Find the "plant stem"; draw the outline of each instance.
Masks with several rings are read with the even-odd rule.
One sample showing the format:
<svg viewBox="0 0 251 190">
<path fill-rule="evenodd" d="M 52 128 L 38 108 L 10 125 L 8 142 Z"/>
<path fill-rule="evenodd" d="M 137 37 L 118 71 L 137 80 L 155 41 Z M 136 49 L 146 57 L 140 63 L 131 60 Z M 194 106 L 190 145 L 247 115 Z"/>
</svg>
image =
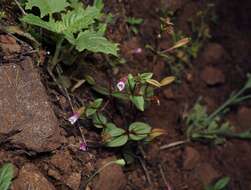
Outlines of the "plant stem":
<svg viewBox="0 0 251 190">
<path fill-rule="evenodd" d="M 107 163 L 99 169 L 92 175 L 89 177 L 86 183 L 86 187 L 92 179 L 103 170 L 107 167 L 113 164 L 116 164 L 116 159 L 115 161 L 111 161 Z"/>
<path fill-rule="evenodd" d="M 213 119 L 227 107 L 231 105 L 232 104 L 236 103 L 235 100 L 239 98 L 238 97 L 247 89 L 243 88 L 234 95 L 230 97 L 229 98 L 228 100 L 217 109 L 208 117 L 208 120 L 209 122 Z"/>
<path fill-rule="evenodd" d="M 51 62 L 50 69 L 52 72 L 54 68 L 54 67 L 58 64 L 60 51 L 61 51 L 62 44 L 64 40 L 64 39 L 62 36 L 57 43 L 56 46 L 55 52 Z"/>
</svg>

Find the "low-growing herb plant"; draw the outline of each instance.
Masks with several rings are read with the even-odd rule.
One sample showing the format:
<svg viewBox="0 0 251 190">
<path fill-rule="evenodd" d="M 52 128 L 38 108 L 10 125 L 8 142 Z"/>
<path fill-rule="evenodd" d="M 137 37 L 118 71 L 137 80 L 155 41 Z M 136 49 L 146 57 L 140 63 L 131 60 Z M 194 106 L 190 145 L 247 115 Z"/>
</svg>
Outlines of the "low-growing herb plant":
<svg viewBox="0 0 251 190">
<path fill-rule="evenodd" d="M 166 133 L 163 129 L 157 129 L 153 128 L 148 124 L 144 122 L 134 120 L 130 123 L 126 122 L 123 126 L 118 126 L 114 123 L 110 121 L 103 112 L 104 108 L 103 105 L 107 105 L 111 100 L 109 100 L 105 103 L 103 103 L 103 99 L 96 99 L 69 118 L 69 120 L 73 125 L 80 116 L 80 115 L 84 115 L 92 120 L 93 125 L 97 128 L 102 129 L 102 140 L 104 145 L 110 147 L 119 147 L 125 145 L 129 141 L 143 141 L 148 142 L 152 140 L 156 137 L 162 135 Z M 144 111 L 151 101 L 155 101 L 159 103 L 158 97 L 154 95 L 154 89 L 167 85 L 174 81 L 176 79 L 173 77 L 167 77 L 160 81 L 152 79 L 153 73 L 143 73 L 135 76 L 131 74 L 119 80 L 119 81 L 114 89 L 110 90 L 106 88 L 95 85 L 94 89 L 98 92 L 110 98 L 116 99 L 132 105 L 139 111 Z M 129 111 L 133 114 L 133 109 L 129 105 L 130 109 Z"/>
<path fill-rule="evenodd" d="M 139 30 L 138 32 L 138 26 L 142 24 L 144 21 L 142 18 L 128 17 L 127 17 L 126 21 L 130 27 L 130 28 L 134 34 L 138 34 Z"/>
<path fill-rule="evenodd" d="M 97 85 L 92 88 L 103 95 L 111 96 L 124 101 L 130 101 L 138 110 L 143 111 L 144 111 L 145 107 L 152 101 L 156 101 L 158 104 L 158 98 L 154 94 L 154 89 L 163 87 L 164 86 L 168 85 L 174 81 L 176 77 L 170 76 L 165 78 L 160 81 L 160 82 L 153 79 L 152 80 L 153 73 L 141 73 L 143 74 L 139 74 L 136 76 L 131 75 L 133 74 L 129 74 L 128 76 L 121 78 L 117 84 L 115 89 L 112 89 L 112 91 L 107 88 L 102 87 Z"/>
<path fill-rule="evenodd" d="M 3 190 L 8 190 L 11 184 L 12 178 L 13 180 L 14 172 L 13 165 L 9 163 L 8 164 L 4 164 L 0 169 L 0 189 Z"/>
<path fill-rule="evenodd" d="M 192 110 L 188 115 L 186 120 L 186 124 L 188 125 L 187 133 L 187 137 L 192 140 L 196 140 L 213 141 L 216 145 L 224 142 L 225 138 L 251 139 L 251 129 L 244 132 L 238 133 L 234 132 L 234 127 L 228 122 L 222 122 L 222 116 L 228 111 L 231 106 L 238 104 L 250 98 L 251 98 L 251 94 L 245 95 L 245 92 L 251 88 L 251 75 L 248 75 L 248 79 L 245 85 L 238 91 L 231 94 L 227 101 L 212 113 L 209 116 L 205 106 L 202 106 L 198 101 Z"/>
<path fill-rule="evenodd" d="M 214 4 L 208 4 L 204 10 L 198 12 L 192 20 L 188 20 L 189 24 L 192 33 L 189 39 L 182 31 L 176 31 L 174 30 L 172 21 L 175 14 L 166 14 L 166 17 L 160 17 L 161 25 L 161 31 L 160 38 L 163 33 L 167 33 L 170 35 L 173 45 L 174 46 L 165 50 L 157 51 L 152 48 L 148 46 L 148 47 L 163 59 L 165 60 L 168 65 L 167 70 L 173 75 L 177 78 L 176 82 L 180 82 L 182 76 L 185 68 L 190 67 L 193 60 L 197 57 L 199 52 L 202 47 L 211 37 L 209 28 L 209 24 L 215 21 L 216 16 L 212 8 Z M 172 48 L 183 41 L 188 41 L 178 48 Z"/>
<path fill-rule="evenodd" d="M 62 54 L 64 42 L 68 41 L 67 42 L 72 45 L 72 48 L 69 48 L 68 51 L 72 51 L 75 47 L 79 52 L 86 50 L 93 52 L 99 52 L 113 55 L 117 57 L 118 45 L 106 39 L 104 35 L 107 25 L 103 18 L 105 16 L 102 11 L 104 5 L 102 0 L 95 0 L 92 6 L 83 7 L 85 6 L 77 0 L 47 0 L 43 1 L 37 0 L 28 0 L 25 6 L 25 10 L 31 10 L 34 6 L 40 10 L 40 15 L 38 16 L 32 13 L 27 14 L 22 17 L 21 20 L 26 23 L 40 27 L 49 31 L 56 36 L 56 45 L 54 55 L 51 61 L 50 69 L 52 69 L 61 61 L 60 57 Z"/>
<path fill-rule="evenodd" d="M 205 188 L 205 190 L 226 190 L 227 187 L 230 181 L 230 178 L 228 177 L 224 177 L 220 179 L 216 182 L 216 183 Z"/>
</svg>

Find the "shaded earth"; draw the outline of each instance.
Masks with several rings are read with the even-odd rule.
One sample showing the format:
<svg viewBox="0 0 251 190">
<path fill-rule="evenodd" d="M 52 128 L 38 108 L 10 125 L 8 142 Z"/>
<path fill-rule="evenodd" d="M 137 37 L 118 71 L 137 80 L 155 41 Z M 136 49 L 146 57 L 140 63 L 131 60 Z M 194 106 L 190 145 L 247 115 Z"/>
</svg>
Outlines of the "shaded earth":
<svg viewBox="0 0 251 190">
<path fill-rule="evenodd" d="M 200 190 L 224 176 L 229 176 L 231 180 L 228 189 L 235 190 L 251 190 L 251 141 L 229 140 L 224 144 L 217 146 L 192 142 L 168 149 L 159 149 L 164 145 L 186 139 L 184 117 L 200 96 L 210 113 L 224 102 L 234 90 L 239 89 L 245 82 L 247 73 L 251 71 L 250 50 L 251 52 L 250 1 L 242 2 L 222 0 L 216 1 L 170 0 L 163 1 L 147 0 L 143 2 L 134 0 L 124 1 L 107 0 L 105 4 L 105 11 L 110 12 L 116 16 L 116 22 L 110 25 L 107 34 L 109 38 L 121 44 L 121 56 L 125 58 L 127 63 L 117 68 L 113 68 L 111 73 L 104 66 L 92 63 L 101 62 L 105 59 L 100 55 L 80 57 L 89 63 L 78 70 L 82 69 L 101 83 L 109 80 L 108 76 L 113 76 L 114 80 L 122 77 L 129 73 L 154 72 L 156 80 L 171 74 L 167 62 L 150 50 L 145 48 L 147 44 L 159 50 L 169 49 L 172 45 L 169 37 L 164 34 L 160 37 L 160 18 L 166 9 L 175 12 L 174 27 L 175 31 L 181 31 L 188 36 L 193 34 L 187 21 L 192 18 L 209 3 L 215 3 L 216 24 L 210 24 L 211 38 L 203 43 L 198 55 L 189 66 L 185 67 L 179 84 L 170 85 L 159 92 L 160 105 L 154 104 L 149 107 L 144 114 L 138 116 L 155 127 L 166 129 L 168 134 L 157 139 L 149 145 L 140 145 L 140 150 L 135 148 L 135 153 L 139 158 L 134 163 L 123 168 L 111 165 L 105 169 L 87 185 L 88 178 L 99 168 L 110 161 L 121 157 L 121 153 L 118 149 L 113 150 L 104 148 L 94 143 L 100 140 L 100 135 L 92 129 L 91 125 L 88 121 L 82 120 L 74 127 L 67 122 L 67 118 L 71 115 L 72 110 L 66 97 L 52 84 L 44 65 L 36 66 L 37 58 L 33 53 L 27 54 L 31 50 L 27 44 L 1 32 L 0 39 L 1 49 L 0 58 L 0 164 L 10 162 L 15 165 L 15 176 L 11 189 L 16 190 L 34 189 L 39 190 L 72 190 L 85 189 L 104 190 Z M 247 101 L 240 105 L 233 107 L 226 117 L 240 131 L 250 128 L 251 116 L 251 102 Z M 6 22 L 11 23 L 18 22 L 15 13 L 20 10 L 6 0 L 0 7 L 7 12 Z M 128 17 L 144 18 L 143 24 L 138 27 L 139 33 L 135 36 L 124 20 Z M 86 99 L 92 93 L 88 87 L 82 87 L 78 89 L 79 99 Z M 79 150 L 82 134 L 90 144 L 87 151 Z M 133 50 L 139 48 L 143 49 L 140 54 L 135 54 Z M 121 118 L 113 118 L 119 123 Z"/>
</svg>

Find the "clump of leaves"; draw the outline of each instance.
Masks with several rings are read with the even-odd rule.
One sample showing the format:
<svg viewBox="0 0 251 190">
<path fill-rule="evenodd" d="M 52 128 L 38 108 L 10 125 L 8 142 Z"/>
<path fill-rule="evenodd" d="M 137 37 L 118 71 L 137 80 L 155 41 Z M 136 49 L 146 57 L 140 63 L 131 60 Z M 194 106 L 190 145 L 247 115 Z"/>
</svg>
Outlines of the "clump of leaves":
<svg viewBox="0 0 251 190">
<path fill-rule="evenodd" d="M 127 17 L 126 21 L 130 27 L 130 28 L 134 34 L 138 34 L 139 30 L 138 32 L 138 26 L 142 24 L 144 21 L 142 18 L 128 17 Z"/>
<path fill-rule="evenodd" d="M 95 0 L 93 5 L 85 7 L 77 0 L 47 0 L 43 1 L 37 0 L 28 0 L 25 7 L 26 10 L 31 10 L 34 6 L 40 10 L 40 14 L 41 15 L 37 16 L 31 13 L 24 15 L 21 19 L 23 22 L 40 27 L 49 31 L 56 34 L 56 45 L 54 57 L 51 61 L 51 65 L 52 69 L 60 60 L 59 57 L 62 51 L 62 46 L 65 40 L 69 43 L 74 47 L 80 52 L 86 50 L 93 52 L 101 52 L 107 54 L 111 54 L 117 56 L 118 49 L 117 44 L 113 43 L 105 38 L 104 35 L 107 25 L 106 23 L 102 21 L 103 16 L 102 10 L 104 6 L 102 0 Z"/>
<path fill-rule="evenodd" d="M 250 98 L 251 98 L 251 95 L 245 95 L 244 93 L 251 88 L 251 75 L 248 75 L 248 79 L 245 85 L 237 92 L 233 92 L 226 102 L 217 109 L 212 113 L 208 115 L 206 108 L 197 102 L 192 110 L 187 117 L 186 122 L 188 126 L 187 132 L 187 137 L 192 140 L 197 140 L 212 141 L 216 144 L 220 144 L 224 142 L 226 137 L 228 138 L 251 139 L 251 129 L 243 132 L 239 133 L 234 132 L 234 127 L 228 122 L 222 122 L 222 116 L 228 111 L 231 106 L 238 104 Z"/>
<path fill-rule="evenodd" d="M 199 51 L 206 42 L 211 38 L 209 26 L 212 22 L 215 22 L 215 18 L 216 16 L 213 10 L 214 7 L 213 4 L 208 4 L 204 10 L 198 12 L 194 18 L 189 20 L 189 24 L 192 34 L 189 39 L 189 43 L 183 45 L 178 48 L 171 48 L 161 51 L 155 52 L 167 62 L 169 72 L 177 78 L 176 82 L 180 82 L 184 69 L 191 66 L 191 62 L 198 56 Z M 166 32 L 170 35 L 172 43 L 175 45 L 178 44 L 185 39 L 188 39 L 185 34 L 181 31 L 175 31 L 173 27 L 172 21 L 175 14 L 173 13 L 161 18 L 161 29 L 162 33 Z"/>
<path fill-rule="evenodd" d="M 136 76 L 132 76 L 134 75 L 130 74 L 119 81 L 117 85 L 117 88 L 109 90 L 108 88 L 105 88 L 97 85 L 92 88 L 103 95 L 111 96 L 120 100 L 126 101 L 130 101 L 138 110 L 143 111 L 144 111 L 145 107 L 150 103 L 148 102 L 154 101 L 154 100 L 158 102 L 158 98 L 154 94 L 154 90 L 170 84 L 171 83 L 175 80 L 175 77 L 171 76 L 164 78 L 160 81 L 159 81 L 152 79 L 153 73 L 141 73 L 143 74 L 139 74 Z M 120 89 L 119 84 L 121 84 L 125 87 L 122 89 Z"/>
<path fill-rule="evenodd" d="M 128 141 L 134 142 L 141 141 L 148 142 L 152 140 L 158 136 L 162 135 L 166 133 L 163 129 L 159 129 L 153 128 L 148 124 L 144 122 L 138 120 L 134 116 L 134 109 L 130 106 L 133 105 L 138 111 L 144 111 L 147 106 L 150 102 L 154 100 L 158 100 L 154 93 L 154 89 L 167 85 L 174 81 L 174 77 L 167 77 L 160 81 L 161 82 L 152 79 L 153 73 L 144 73 L 134 76 L 131 74 L 121 79 L 117 84 L 116 89 L 109 89 L 99 86 L 95 85 L 93 88 L 98 92 L 108 97 L 108 99 L 104 104 L 102 99 L 100 98 L 88 103 L 85 107 L 84 111 L 81 111 L 86 117 L 91 119 L 94 126 L 102 130 L 102 140 L 104 145 L 110 147 L 119 147 L 125 145 Z M 126 122 L 121 126 L 119 126 L 113 122 L 111 122 L 112 118 L 107 118 L 107 112 L 104 111 L 106 106 L 111 102 L 114 102 L 114 99 L 125 103 L 122 112 L 127 112 L 133 114 L 122 114 Z M 126 111 L 126 107 L 129 103 L 129 109 L 130 110 Z"/>
<path fill-rule="evenodd" d="M 14 172 L 13 165 L 11 164 L 4 164 L 0 169 L 0 189 L 3 190 L 8 190 L 10 186 L 11 182 L 11 181 L 13 178 Z"/>
<path fill-rule="evenodd" d="M 228 177 L 224 177 L 220 179 L 216 182 L 216 183 L 205 188 L 205 190 L 226 190 L 227 187 L 230 181 L 230 178 Z"/>
</svg>

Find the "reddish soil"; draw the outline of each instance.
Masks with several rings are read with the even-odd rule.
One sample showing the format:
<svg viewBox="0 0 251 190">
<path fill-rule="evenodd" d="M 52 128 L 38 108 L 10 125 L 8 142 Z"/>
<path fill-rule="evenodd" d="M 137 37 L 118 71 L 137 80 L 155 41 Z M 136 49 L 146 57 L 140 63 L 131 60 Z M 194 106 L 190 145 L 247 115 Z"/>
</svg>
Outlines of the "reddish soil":
<svg viewBox="0 0 251 190">
<path fill-rule="evenodd" d="M 243 2 L 220 0 L 215 2 L 215 10 L 218 17 L 217 24 L 210 25 L 212 38 L 204 43 L 197 58 L 192 61 L 191 65 L 184 70 L 180 84 L 173 84 L 159 91 L 160 105 L 151 105 L 143 115 L 138 115 L 139 118 L 148 122 L 154 127 L 167 129 L 168 134 L 159 138 L 147 145 L 140 145 L 140 149 L 135 147 L 135 154 L 140 158 L 132 164 L 124 167 L 122 171 L 121 167 L 110 167 L 106 170 L 86 189 L 109 190 L 203 190 L 205 186 L 224 176 L 229 176 L 231 180 L 228 189 L 235 190 L 251 190 L 251 141 L 229 140 L 225 144 L 217 146 L 192 142 L 168 149 L 160 150 L 161 146 L 177 141 L 186 139 L 185 132 L 186 128 L 184 117 L 199 97 L 203 97 L 203 103 L 208 106 L 208 110 L 212 111 L 224 102 L 233 90 L 239 89 L 244 83 L 246 78 L 246 73 L 251 72 L 251 62 L 250 58 L 251 52 L 251 12 L 251 2 L 247 1 Z M 133 0 L 127 1 L 106 0 L 105 5 L 106 11 L 113 13 L 117 19 L 109 28 L 108 34 L 109 38 L 121 44 L 121 56 L 127 60 L 126 64 L 119 67 L 119 72 L 117 76 L 100 63 L 105 59 L 101 56 L 83 56 L 84 61 L 90 62 L 87 66 L 78 66 L 78 70 L 74 71 L 74 75 L 90 74 L 101 83 L 108 83 L 112 74 L 114 81 L 128 73 L 149 72 L 154 72 L 155 78 L 159 79 L 170 74 L 165 61 L 151 51 L 145 48 L 146 43 L 157 49 L 171 48 L 170 38 L 164 36 L 161 40 L 157 37 L 160 32 L 160 21 L 161 9 L 168 7 L 176 12 L 174 23 L 175 31 L 181 30 L 187 35 L 192 35 L 187 23 L 187 18 L 193 17 L 199 10 L 203 10 L 209 1 L 177 0 L 164 1 L 149 0 L 139 1 Z M 80 137 L 80 132 L 77 127 L 70 126 L 66 121 L 71 112 L 67 99 L 52 85 L 45 70 L 41 65 L 41 71 L 47 91 L 63 130 L 62 134 L 64 141 L 61 147 L 51 152 L 30 154 L 24 150 L 17 149 L 2 144 L 0 135 L 0 164 L 10 161 L 16 166 L 17 173 L 24 173 L 21 179 L 17 176 L 13 189 L 26 189 L 21 185 L 26 180 L 31 180 L 25 170 L 30 170 L 43 178 L 39 185 L 40 189 L 46 189 L 71 190 L 84 189 L 86 179 L 105 161 L 121 156 L 120 149 L 109 149 L 99 146 L 96 142 L 100 140 L 100 133 L 93 130 L 89 121 L 82 120 L 77 124 L 85 127 L 81 130 L 90 144 L 87 153 L 78 149 Z M 240 130 L 250 128 L 251 116 L 251 100 L 232 108 L 226 117 L 232 123 Z M 127 16 L 143 18 L 145 22 L 140 26 L 138 35 L 133 35 L 125 22 Z M 77 90 L 77 96 L 81 99 L 88 100 L 93 95 L 89 87 L 83 87 Z M 1 4 L 0 7 L 6 11 L 10 22 L 14 22 L 13 13 L 16 9 Z M 142 48 L 143 52 L 139 54 L 132 54 L 133 49 Z M 121 122 L 121 117 L 115 117 L 116 122 Z M 73 97 L 73 104 L 77 103 L 77 99 Z M 117 110 L 111 110 L 112 114 Z"/>
</svg>

